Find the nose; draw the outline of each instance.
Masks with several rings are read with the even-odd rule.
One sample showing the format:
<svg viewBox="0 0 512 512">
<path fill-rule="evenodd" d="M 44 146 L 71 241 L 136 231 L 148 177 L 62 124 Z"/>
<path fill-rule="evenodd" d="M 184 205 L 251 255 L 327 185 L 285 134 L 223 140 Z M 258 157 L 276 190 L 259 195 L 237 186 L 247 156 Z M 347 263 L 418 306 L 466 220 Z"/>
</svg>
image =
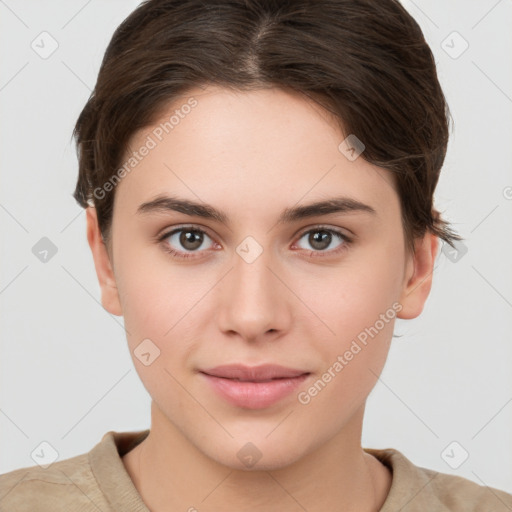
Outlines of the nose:
<svg viewBox="0 0 512 512">
<path fill-rule="evenodd" d="M 260 340 L 273 339 L 289 329 L 292 317 L 290 293 L 278 277 L 280 270 L 267 252 L 263 251 L 254 261 L 246 260 L 237 253 L 234 256 L 232 269 L 223 281 L 220 290 L 219 310 L 217 317 L 220 329 L 223 333 L 233 337 L 237 336 L 245 341 L 256 342 Z"/>
</svg>

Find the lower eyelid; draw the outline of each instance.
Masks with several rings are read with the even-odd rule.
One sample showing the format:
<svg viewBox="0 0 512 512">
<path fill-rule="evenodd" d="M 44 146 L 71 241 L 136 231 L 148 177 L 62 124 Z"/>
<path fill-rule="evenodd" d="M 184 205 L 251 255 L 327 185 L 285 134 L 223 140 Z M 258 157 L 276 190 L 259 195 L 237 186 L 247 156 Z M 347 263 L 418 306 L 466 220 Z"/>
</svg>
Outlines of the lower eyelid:
<svg viewBox="0 0 512 512">
<path fill-rule="evenodd" d="M 205 231 L 201 229 L 184 226 L 186 227 L 176 228 L 171 230 L 165 233 L 158 237 L 158 241 L 163 243 L 172 236 L 184 231 L 193 231 L 199 233 L 203 235 L 212 241 L 213 246 L 217 244 L 213 238 Z M 192 254 L 195 252 L 205 252 L 203 251 L 191 251 L 190 254 Z M 173 251 L 178 252 L 174 248 Z M 181 252 L 187 252 L 186 250 Z M 170 246 L 168 243 L 166 245 Z"/>
<path fill-rule="evenodd" d="M 318 227 L 302 232 L 297 238 L 298 241 L 302 239 L 306 235 L 313 232 L 325 231 L 330 233 L 341 241 L 341 245 L 334 249 L 326 250 L 323 251 L 319 250 L 309 250 L 309 252 L 321 255 L 323 254 L 328 255 L 336 254 L 338 252 L 346 248 L 352 241 L 350 237 L 341 232 L 331 228 L 322 227 Z M 296 247 L 296 242 L 293 246 Z"/>
<path fill-rule="evenodd" d="M 196 251 L 179 251 L 173 248 L 168 243 L 164 243 L 166 239 L 179 232 L 188 230 L 200 233 L 212 240 L 212 246 L 220 246 L 207 232 L 202 229 L 191 226 L 182 226 L 171 230 L 158 237 L 158 240 L 164 244 L 167 252 L 178 258 L 193 258 L 195 253 L 199 254 L 207 251 L 208 250 Z M 317 254 L 321 257 L 323 254 L 328 255 L 334 254 L 347 248 L 352 242 L 351 238 L 336 229 L 320 226 L 308 229 L 297 236 L 296 240 L 299 241 L 306 235 L 312 232 L 323 231 L 329 232 L 336 237 L 342 242 L 341 246 L 334 249 L 322 251 L 318 250 L 313 250 L 301 249 L 312 253 Z M 296 241 L 293 246 L 296 247 Z"/>
</svg>

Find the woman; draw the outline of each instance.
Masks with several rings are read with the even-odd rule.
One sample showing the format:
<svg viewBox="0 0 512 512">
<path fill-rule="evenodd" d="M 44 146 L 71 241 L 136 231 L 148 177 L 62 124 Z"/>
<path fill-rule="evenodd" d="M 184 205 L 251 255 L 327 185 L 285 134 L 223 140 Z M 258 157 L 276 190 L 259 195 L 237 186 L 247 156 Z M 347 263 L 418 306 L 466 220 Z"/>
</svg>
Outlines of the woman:
<svg viewBox="0 0 512 512">
<path fill-rule="evenodd" d="M 0 477 L 4 510 L 116 510 L 187 511 L 352 510 L 363 511 L 428 510 L 511 510 L 512 496 L 459 477 L 416 466 L 397 450 L 362 448 L 361 435 L 366 401 L 385 364 L 396 318 L 411 319 L 420 315 L 430 291 L 439 238 L 452 245 L 459 239 L 432 204 L 448 141 L 448 109 L 438 81 L 433 56 L 417 23 L 396 0 L 324 1 L 221 0 L 216 2 L 151 0 L 142 3 L 117 29 L 106 52 L 94 91 L 75 125 L 80 169 L 74 197 L 87 212 L 87 233 L 106 311 L 124 317 L 127 339 L 137 372 L 152 398 L 150 430 L 135 432 L 108 432 L 90 452 L 40 468 L 22 468 Z"/>
</svg>

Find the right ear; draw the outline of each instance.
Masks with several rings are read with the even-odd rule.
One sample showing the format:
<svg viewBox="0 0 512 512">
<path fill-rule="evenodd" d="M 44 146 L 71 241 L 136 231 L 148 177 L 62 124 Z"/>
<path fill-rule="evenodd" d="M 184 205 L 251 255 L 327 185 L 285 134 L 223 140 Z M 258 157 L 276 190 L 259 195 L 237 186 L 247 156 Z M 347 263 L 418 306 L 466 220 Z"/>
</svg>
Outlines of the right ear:
<svg viewBox="0 0 512 512">
<path fill-rule="evenodd" d="M 105 244 L 102 238 L 98 223 L 96 209 L 93 207 L 86 207 L 87 236 L 88 242 L 92 252 L 97 276 L 101 290 L 101 302 L 103 307 L 113 315 L 122 316 L 122 310 L 115 278 L 109 255 Z"/>
</svg>

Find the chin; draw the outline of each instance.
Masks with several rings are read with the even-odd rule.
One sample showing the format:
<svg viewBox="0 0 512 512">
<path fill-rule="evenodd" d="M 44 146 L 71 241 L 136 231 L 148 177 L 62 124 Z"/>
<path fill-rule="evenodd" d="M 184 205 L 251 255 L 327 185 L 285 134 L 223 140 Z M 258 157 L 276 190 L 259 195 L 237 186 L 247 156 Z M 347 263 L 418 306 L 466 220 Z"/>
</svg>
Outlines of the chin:
<svg viewBox="0 0 512 512">
<path fill-rule="evenodd" d="M 243 436 L 248 440 L 241 441 L 234 439 L 227 444 L 222 445 L 210 446 L 211 450 L 201 450 L 206 455 L 214 460 L 218 463 L 235 470 L 250 471 L 265 471 L 282 469 L 292 464 L 305 455 L 304 451 L 298 451 L 296 443 L 288 446 L 278 437 L 272 440 L 262 438 L 260 442 L 258 436 Z"/>
</svg>

